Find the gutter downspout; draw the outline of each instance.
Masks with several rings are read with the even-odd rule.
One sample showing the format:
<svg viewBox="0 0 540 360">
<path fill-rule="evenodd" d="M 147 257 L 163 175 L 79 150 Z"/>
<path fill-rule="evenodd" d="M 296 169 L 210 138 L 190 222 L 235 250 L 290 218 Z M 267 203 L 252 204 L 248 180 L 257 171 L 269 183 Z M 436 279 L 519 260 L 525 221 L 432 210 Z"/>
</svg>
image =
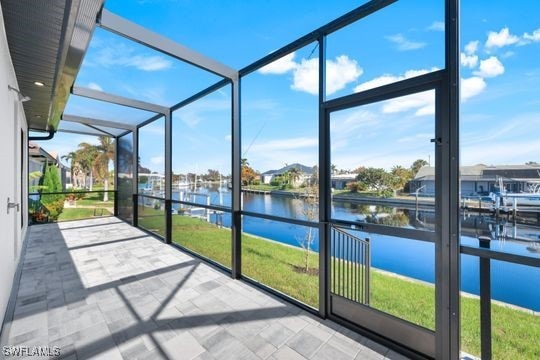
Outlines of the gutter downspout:
<svg viewBox="0 0 540 360">
<path fill-rule="evenodd" d="M 28 139 L 29 141 L 40 140 L 50 140 L 53 138 L 56 131 L 54 130 L 49 130 L 47 136 L 29 136 Z"/>
</svg>

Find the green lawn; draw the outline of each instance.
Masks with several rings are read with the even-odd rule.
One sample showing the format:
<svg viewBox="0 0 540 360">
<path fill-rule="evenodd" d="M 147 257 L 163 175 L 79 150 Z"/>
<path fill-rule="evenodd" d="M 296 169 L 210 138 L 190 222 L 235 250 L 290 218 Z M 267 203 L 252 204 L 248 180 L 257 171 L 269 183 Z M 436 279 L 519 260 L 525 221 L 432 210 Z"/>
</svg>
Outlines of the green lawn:
<svg viewBox="0 0 540 360">
<path fill-rule="evenodd" d="M 316 274 L 308 274 L 297 270 L 304 265 L 302 250 L 262 239 L 248 234 L 242 234 L 242 266 L 243 274 L 316 308 L 318 304 L 318 278 Z M 425 327 L 433 329 L 435 322 L 434 286 L 406 279 L 372 269 L 371 276 L 371 306 Z M 492 308 L 493 348 L 494 359 L 518 358 L 535 359 L 540 358 L 540 348 L 537 343 L 540 338 L 540 316 L 494 304 Z M 228 267 L 231 263 L 231 230 L 217 227 L 203 220 L 187 216 L 173 215 L 173 241 Z M 461 305 L 462 320 L 461 325 L 462 351 L 476 355 L 480 353 L 479 299 L 462 296 Z M 151 215 L 152 209 L 145 208 L 145 216 L 139 219 L 139 225 L 163 235 L 165 223 L 163 213 L 158 211 Z M 318 253 L 312 253 L 310 257 L 310 268 L 318 268 Z"/>
<path fill-rule="evenodd" d="M 95 216 L 108 216 L 112 215 L 107 209 L 103 208 L 95 208 L 97 209 L 89 208 L 64 208 L 62 212 L 59 216 L 57 221 L 59 222 L 63 221 L 76 220 L 91 218 Z"/>
<path fill-rule="evenodd" d="M 76 200 L 77 206 L 93 206 L 110 207 L 110 208 L 114 207 L 114 193 L 109 191 L 108 197 L 108 201 L 104 202 L 103 199 L 103 193 L 90 193 L 84 194 L 83 198 Z M 66 194 L 69 195 L 69 193 Z"/>
</svg>

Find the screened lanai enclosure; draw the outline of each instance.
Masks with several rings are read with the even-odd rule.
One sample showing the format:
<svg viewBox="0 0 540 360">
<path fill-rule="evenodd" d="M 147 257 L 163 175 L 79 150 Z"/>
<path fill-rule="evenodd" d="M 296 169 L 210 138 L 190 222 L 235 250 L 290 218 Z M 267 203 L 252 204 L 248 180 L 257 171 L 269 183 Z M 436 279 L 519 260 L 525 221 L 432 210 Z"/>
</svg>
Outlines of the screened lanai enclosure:
<svg viewBox="0 0 540 360">
<path fill-rule="evenodd" d="M 113 215 L 179 249 L 202 259 L 237 279 L 242 279 L 323 318 L 330 319 L 410 357 L 456 359 L 467 353 L 491 359 L 503 337 L 532 339 L 540 330 L 537 302 L 517 304 L 532 311 L 517 314 L 527 326 L 514 329 L 497 324 L 513 317 L 508 308 L 492 304 L 493 291 L 501 272 L 524 274 L 532 283 L 523 286 L 538 289 L 540 257 L 495 247 L 495 231 L 505 232 L 505 239 L 525 240 L 508 235 L 506 226 L 526 224 L 529 234 L 539 231 L 537 204 L 525 215 L 516 197 L 490 199 L 486 191 L 499 181 L 497 175 L 476 180 L 470 196 L 465 197 L 465 169 L 460 167 L 460 93 L 464 91 L 460 65 L 460 13 L 458 0 L 437 1 L 436 14 L 443 20 L 433 35 L 432 58 L 415 57 L 415 73 L 400 67 L 401 58 L 388 59 L 378 50 L 377 43 L 384 40 L 386 25 L 406 8 L 419 7 L 418 18 L 404 19 L 400 25 L 405 30 L 431 21 L 422 11 L 422 1 L 371 0 L 238 70 L 110 11 L 105 1 L 81 1 L 74 22 L 61 25 L 71 31 L 71 45 L 64 53 L 65 71 L 55 80 L 58 89 L 51 115 L 40 115 L 38 106 L 30 111 L 31 140 L 42 144 L 56 133 L 81 134 L 111 138 L 114 147 L 114 178 L 109 189 Z M 149 89 L 129 81 L 110 92 L 97 85 L 100 78 L 116 76 L 112 67 L 99 74 L 94 68 L 98 57 L 111 64 L 124 61 L 121 54 L 136 49 L 162 61 L 154 64 L 137 63 L 130 67 L 163 66 L 174 68 L 175 78 L 149 72 L 155 82 L 167 84 L 167 90 L 158 94 L 159 103 L 148 101 Z M 360 175 L 375 177 L 377 169 L 425 158 L 407 182 L 393 188 L 362 188 Z M 361 71 L 347 55 L 355 53 L 383 65 L 382 80 L 363 83 L 347 94 L 334 78 Z M 508 179 L 532 185 L 538 182 L 537 176 L 511 176 L 504 170 Z M 359 172 L 336 171 L 336 164 L 357 164 Z M 5 13 L 16 10 L 16 1 L 2 1 Z M 303 90 L 302 107 L 293 96 L 277 96 Z M 47 193 L 37 190 L 29 194 L 31 204 Z M 102 44 L 113 44 L 120 52 L 107 53 Z M 272 159 L 282 159 L 281 169 L 271 170 Z M 395 179 L 406 168 L 396 165 L 392 169 Z M 504 224 L 486 220 L 485 214 L 505 220 Z M 21 69 L 23 60 L 14 58 L 15 69 Z M 532 239 L 526 246 L 537 247 L 538 239 Z M 461 291 L 476 295 L 461 296 Z M 513 335 L 499 335 L 506 330 Z"/>
</svg>

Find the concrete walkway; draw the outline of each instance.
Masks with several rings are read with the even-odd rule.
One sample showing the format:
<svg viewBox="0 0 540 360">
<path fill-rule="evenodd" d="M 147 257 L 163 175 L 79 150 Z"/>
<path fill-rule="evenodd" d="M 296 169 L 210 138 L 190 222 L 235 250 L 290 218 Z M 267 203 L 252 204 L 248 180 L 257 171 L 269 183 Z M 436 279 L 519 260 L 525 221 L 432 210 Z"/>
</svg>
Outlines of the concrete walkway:
<svg viewBox="0 0 540 360">
<path fill-rule="evenodd" d="M 216 359 L 331 359 L 404 359 L 404 357 L 332 322 L 319 319 L 293 305 L 289 304 L 243 282 L 233 280 L 227 275 L 200 261 L 113 217 L 103 218 L 29 227 L 26 251 L 14 314 L 8 314 L 2 332 L 2 344 L 16 348 L 40 346 L 60 351 L 60 356 L 33 356 L 29 359 Z"/>
</svg>

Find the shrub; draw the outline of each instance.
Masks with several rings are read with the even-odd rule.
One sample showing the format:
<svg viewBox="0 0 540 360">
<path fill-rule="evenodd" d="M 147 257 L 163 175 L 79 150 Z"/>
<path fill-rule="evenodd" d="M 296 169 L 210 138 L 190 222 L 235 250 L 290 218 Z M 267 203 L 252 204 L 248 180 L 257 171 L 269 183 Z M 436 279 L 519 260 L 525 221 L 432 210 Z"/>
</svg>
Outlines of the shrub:
<svg viewBox="0 0 540 360">
<path fill-rule="evenodd" d="M 394 191 L 391 189 L 385 189 L 381 191 L 380 192 L 380 196 L 384 198 L 389 198 L 394 196 Z"/>
<path fill-rule="evenodd" d="M 361 182 L 350 182 L 346 184 L 348 190 L 353 193 L 361 191 L 366 191 L 367 189 L 367 187 L 365 183 Z"/>
<path fill-rule="evenodd" d="M 59 174 L 57 168 L 54 166 L 50 166 L 47 164 L 44 171 L 44 175 L 42 179 L 42 193 L 40 201 L 49 213 L 49 219 L 53 221 L 57 220 L 59 215 L 62 213 L 64 204 L 65 195 L 61 194 L 46 194 L 49 193 L 53 193 L 62 192 L 62 186 Z"/>
<path fill-rule="evenodd" d="M 355 193 L 358 192 L 358 182 L 350 182 L 346 184 L 347 189 L 351 192 Z"/>
</svg>

